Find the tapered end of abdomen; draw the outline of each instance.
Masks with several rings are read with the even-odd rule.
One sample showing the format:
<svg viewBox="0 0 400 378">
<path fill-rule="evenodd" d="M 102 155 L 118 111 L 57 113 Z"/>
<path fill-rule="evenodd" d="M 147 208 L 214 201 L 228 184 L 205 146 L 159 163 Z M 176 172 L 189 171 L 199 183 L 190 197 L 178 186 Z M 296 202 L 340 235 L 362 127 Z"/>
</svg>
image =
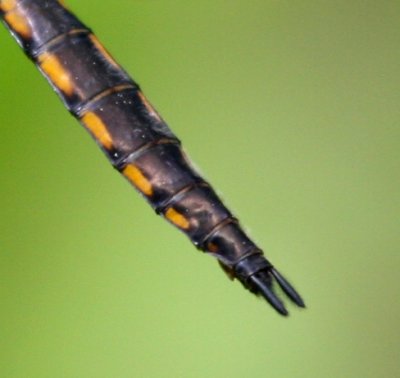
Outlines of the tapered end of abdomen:
<svg viewBox="0 0 400 378">
<path fill-rule="evenodd" d="M 298 292 L 294 288 L 265 258 L 262 254 L 254 254 L 243 259 L 236 264 L 235 269 L 236 276 L 243 284 L 249 290 L 259 296 L 261 296 L 280 314 L 284 316 L 288 316 L 288 311 L 283 302 L 276 292 L 274 283 L 278 284 L 278 285 L 290 300 L 292 302 L 299 307 L 304 308 L 306 307 L 304 301 Z"/>
</svg>

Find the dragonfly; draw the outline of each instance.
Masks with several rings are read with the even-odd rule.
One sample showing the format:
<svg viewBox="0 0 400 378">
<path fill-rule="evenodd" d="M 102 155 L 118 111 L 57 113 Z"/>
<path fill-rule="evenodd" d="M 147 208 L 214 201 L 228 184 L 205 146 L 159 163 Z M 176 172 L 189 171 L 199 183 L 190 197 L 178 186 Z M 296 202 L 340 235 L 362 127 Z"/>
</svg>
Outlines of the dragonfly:
<svg viewBox="0 0 400 378">
<path fill-rule="evenodd" d="M 249 291 L 264 298 L 281 315 L 288 316 L 288 310 L 276 292 L 276 283 L 284 293 L 297 307 L 305 307 L 304 301 L 294 288 L 265 256 L 263 252 L 245 233 L 238 220 L 224 204 L 212 187 L 196 170 L 183 150 L 179 140 L 148 100 L 139 86 L 112 57 L 90 29 L 65 7 L 63 1 L 51 0 L 0 0 L 0 18 L 13 37 L 47 80 L 69 111 L 89 133 L 111 163 L 146 200 L 155 211 L 187 236 L 196 248 L 216 258 L 225 273 L 232 279 L 236 279 Z"/>
</svg>

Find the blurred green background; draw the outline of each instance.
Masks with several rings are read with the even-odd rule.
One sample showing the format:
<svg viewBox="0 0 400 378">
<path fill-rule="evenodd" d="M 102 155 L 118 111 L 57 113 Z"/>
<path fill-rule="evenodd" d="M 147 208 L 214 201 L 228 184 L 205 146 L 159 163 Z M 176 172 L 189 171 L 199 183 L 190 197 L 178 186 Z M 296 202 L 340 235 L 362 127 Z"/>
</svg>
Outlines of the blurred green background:
<svg viewBox="0 0 400 378">
<path fill-rule="evenodd" d="M 290 306 L 291 318 L 282 319 L 264 303 L 229 281 L 211 258 L 196 251 L 185 237 L 163 221 L 111 167 L 88 135 L 68 113 L 32 64 L 24 56 L 4 28 L 0 29 L 1 56 L 0 63 L 1 216 L 0 221 L 0 376 L 5 378 L 212 377 L 400 377 L 399 343 L 400 148 L 399 109 L 400 9 L 399 1 L 199 1 L 167 0 L 102 2 L 69 0 L 68 5 L 90 26 L 122 65 L 130 72 L 184 144 L 186 150 L 281 271 L 288 276 L 303 295 L 309 308 L 303 312 Z"/>
</svg>

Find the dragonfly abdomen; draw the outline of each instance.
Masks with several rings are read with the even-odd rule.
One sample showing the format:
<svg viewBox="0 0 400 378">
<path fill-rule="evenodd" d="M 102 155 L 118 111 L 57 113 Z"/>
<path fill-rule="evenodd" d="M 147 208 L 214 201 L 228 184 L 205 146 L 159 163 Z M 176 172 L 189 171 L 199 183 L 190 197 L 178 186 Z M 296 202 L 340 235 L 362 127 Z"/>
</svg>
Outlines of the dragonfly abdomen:
<svg viewBox="0 0 400 378">
<path fill-rule="evenodd" d="M 155 210 L 189 237 L 196 247 L 216 257 L 230 276 L 238 278 L 246 288 L 257 294 L 263 295 L 279 312 L 286 315 L 287 311 L 272 289 L 273 278 L 297 305 L 305 306 L 298 294 L 264 257 L 261 251 L 242 229 L 237 220 L 225 206 L 212 188 L 192 166 L 182 149 L 179 141 L 143 94 L 139 87 L 108 53 L 92 32 L 59 2 L 54 0 L 0 0 L 0 9 L 3 20 L 25 52 L 34 62 L 61 98 L 67 108 L 90 133 L 112 164 L 146 199 Z"/>
</svg>

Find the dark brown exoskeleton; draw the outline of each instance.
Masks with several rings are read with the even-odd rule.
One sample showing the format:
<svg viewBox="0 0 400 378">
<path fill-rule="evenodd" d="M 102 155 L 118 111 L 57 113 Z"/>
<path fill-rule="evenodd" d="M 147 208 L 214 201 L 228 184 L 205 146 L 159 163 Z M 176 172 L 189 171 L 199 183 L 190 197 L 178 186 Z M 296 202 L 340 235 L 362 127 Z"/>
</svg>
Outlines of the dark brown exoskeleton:
<svg viewBox="0 0 400 378">
<path fill-rule="evenodd" d="M 124 175 L 147 200 L 155 210 L 187 235 L 196 247 L 216 257 L 224 269 L 231 277 L 239 279 L 245 288 L 258 295 L 262 295 L 280 314 L 287 315 L 287 310 L 275 294 L 272 287 L 274 279 L 292 301 L 300 307 L 304 307 L 304 302 L 292 286 L 286 281 L 263 255 L 262 251 L 249 239 L 229 210 L 225 207 L 212 188 L 192 167 L 182 150 L 180 142 L 146 99 L 139 87 L 106 51 L 91 31 L 58 1 L 52 0 L 0 0 L 0 13 L 3 21 L 28 56 L 32 60 L 61 98 L 67 108 L 91 134 L 116 169 Z"/>
</svg>

